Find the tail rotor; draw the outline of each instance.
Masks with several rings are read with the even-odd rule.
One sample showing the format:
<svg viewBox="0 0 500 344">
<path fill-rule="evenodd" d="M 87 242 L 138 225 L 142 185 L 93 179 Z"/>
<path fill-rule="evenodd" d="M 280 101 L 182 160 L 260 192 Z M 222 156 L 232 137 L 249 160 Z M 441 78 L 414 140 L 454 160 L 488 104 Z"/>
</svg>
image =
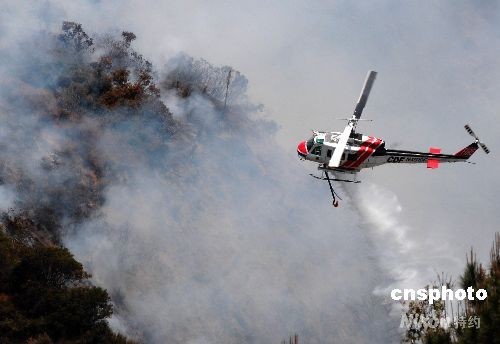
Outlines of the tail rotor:
<svg viewBox="0 0 500 344">
<path fill-rule="evenodd" d="M 486 145 L 480 141 L 479 137 L 478 137 L 470 127 L 467 123 L 465 126 L 464 125 L 466 131 L 473 137 L 475 138 L 476 142 L 477 143 L 478 143 L 485 153 L 489 155 L 490 151 Z"/>
</svg>

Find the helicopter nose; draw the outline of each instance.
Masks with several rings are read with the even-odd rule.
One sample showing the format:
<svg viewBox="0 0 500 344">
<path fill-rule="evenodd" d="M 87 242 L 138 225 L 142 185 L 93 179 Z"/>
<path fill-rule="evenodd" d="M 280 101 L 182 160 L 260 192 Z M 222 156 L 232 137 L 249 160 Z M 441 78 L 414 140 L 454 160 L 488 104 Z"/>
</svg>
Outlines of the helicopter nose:
<svg viewBox="0 0 500 344">
<path fill-rule="evenodd" d="M 305 158 L 307 154 L 306 141 L 302 141 L 298 144 L 297 149 L 297 151 L 298 155 L 304 158 Z"/>
</svg>

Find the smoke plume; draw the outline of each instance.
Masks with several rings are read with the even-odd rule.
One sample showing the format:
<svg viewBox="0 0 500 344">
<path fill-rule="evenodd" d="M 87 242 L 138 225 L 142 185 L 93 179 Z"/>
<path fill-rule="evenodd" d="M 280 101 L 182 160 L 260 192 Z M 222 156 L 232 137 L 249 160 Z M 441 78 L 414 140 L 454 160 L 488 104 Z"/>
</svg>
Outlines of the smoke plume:
<svg viewBox="0 0 500 344">
<path fill-rule="evenodd" d="M 60 242 L 67 246 L 92 274 L 94 283 L 109 290 L 117 312 L 111 322 L 115 329 L 150 343 L 273 343 L 296 331 L 308 343 L 341 342 L 389 342 L 398 340 L 393 331 L 398 322 L 390 318 L 381 298 L 373 294 L 374 287 L 386 284 L 388 278 L 378 267 L 375 248 L 363 232 L 358 216 L 352 211 L 334 212 L 319 194 L 328 190 L 308 179 L 292 154 L 282 151 L 275 138 L 277 124 L 265 118 L 261 106 L 252 104 L 246 96 L 247 78 L 230 67 L 216 67 L 207 62 L 179 54 L 158 70 L 133 48 L 134 33 L 88 35 L 79 24 L 65 22 L 60 33 L 42 32 L 3 54 L 0 112 L 1 203 L 8 230 L 14 235 L 30 230 L 40 240 Z M 31 47 L 30 53 L 20 47 Z"/>
</svg>

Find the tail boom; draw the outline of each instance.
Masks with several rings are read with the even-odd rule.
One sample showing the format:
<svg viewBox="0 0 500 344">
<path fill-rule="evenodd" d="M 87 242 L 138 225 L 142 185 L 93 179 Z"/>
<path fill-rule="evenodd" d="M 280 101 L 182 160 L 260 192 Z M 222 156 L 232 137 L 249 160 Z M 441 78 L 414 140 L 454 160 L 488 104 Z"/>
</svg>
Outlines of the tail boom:
<svg viewBox="0 0 500 344">
<path fill-rule="evenodd" d="M 443 163 L 462 162 L 467 160 L 471 155 L 459 154 L 452 155 L 448 154 L 433 153 L 437 151 L 433 149 L 433 152 L 418 152 L 414 151 L 398 150 L 389 149 L 385 151 L 386 163 L 408 163 L 412 164 L 419 163 L 423 163 L 427 164 L 428 168 L 438 168 L 439 163 Z"/>
</svg>

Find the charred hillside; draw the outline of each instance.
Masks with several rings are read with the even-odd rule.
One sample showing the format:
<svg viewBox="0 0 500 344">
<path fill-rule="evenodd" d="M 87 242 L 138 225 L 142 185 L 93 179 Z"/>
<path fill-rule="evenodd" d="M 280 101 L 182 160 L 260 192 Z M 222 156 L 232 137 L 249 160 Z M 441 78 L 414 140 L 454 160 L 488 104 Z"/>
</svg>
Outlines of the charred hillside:
<svg viewBox="0 0 500 344">
<path fill-rule="evenodd" d="M 195 60 L 183 55 L 172 61 L 165 75 L 156 75 L 152 64 L 130 46 L 136 35 L 125 31 L 118 38 L 110 35 L 89 36 L 78 23 L 64 22 L 60 33 L 44 33 L 25 45 L 35 48 L 33 52 L 23 51 L 19 68 L 2 80 L 0 111 L 2 118 L 0 161 L 0 186 L 3 198 L 0 231 L 1 278 L 0 291 L 0 340 L 8 342 L 25 342 L 29 337 L 32 343 L 67 342 L 108 342 L 125 343 L 127 339 L 112 333 L 105 320 L 113 314 L 113 307 L 106 290 L 90 285 L 89 276 L 65 247 L 62 239 L 66 233 L 76 232 L 83 223 L 100 217 L 106 200 L 106 190 L 111 185 L 127 184 L 133 170 L 141 166 L 166 176 L 173 175 L 180 180 L 196 176 L 196 171 L 184 173 L 182 167 L 189 163 L 192 152 L 199 149 L 192 138 L 223 133 L 227 136 L 251 125 L 250 120 L 229 104 L 244 93 L 247 81 L 244 77 L 228 67 L 217 68 L 202 60 Z M 160 88 L 166 93 L 182 99 L 199 96 L 209 102 L 220 116 L 210 126 L 194 111 L 188 111 L 187 118 L 175 119 L 162 98 Z M 187 161 L 171 159 L 164 161 L 173 147 L 180 148 Z M 121 293 L 112 291 L 115 305 L 124 311 Z M 232 87 L 228 88 L 229 74 Z M 154 81 L 160 79 L 160 87 Z"/>
<path fill-rule="evenodd" d="M 2 101 L 2 114 L 7 117 L 23 117 L 21 122 L 17 119 L 5 122 L 10 126 L 4 129 L 5 140 L 0 155 L 0 180 L 2 185 L 12 190 L 16 196 L 12 209 L 3 216 L 7 231 L 10 235 L 27 237 L 44 242 L 59 242 L 61 232 L 65 226 L 81 222 L 96 212 L 103 203 L 103 191 L 111 180 L 118 178 L 116 165 L 121 162 L 110 161 L 103 155 L 96 143 L 105 129 L 119 126 L 125 119 L 145 123 L 139 130 L 155 130 L 157 141 L 148 143 L 148 151 L 164 151 L 180 125 L 174 121 L 170 112 L 160 99 L 159 91 L 153 82 L 152 65 L 132 49 L 129 44 L 135 37 L 132 33 L 124 32 L 120 41 L 107 36 L 96 40 L 89 37 L 77 23 L 64 22 L 61 34 L 44 36 L 37 42 L 39 51 L 32 57 L 27 57 L 26 70 L 20 71 L 18 79 L 4 81 L 3 89 L 9 90 Z M 31 152 L 31 160 L 26 167 L 26 153 Z M 155 121 L 155 126 L 147 124 Z"/>
<path fill-rule="evenodd" d="M 156 76 L 151 63 L 130 47 L 136 35 L 125 31 L 119 38 L 107 35 L 90 38 L 79 23 L 63 22 L 61 33 L 41 35 L 34 44 L 38 50 L 31 56 L 25 54 L 24 69 L 16 73 L 17 78 L 4 80 L 2 87 L 8 91 L 3 93 L 1 110 L 8 128 L 3 128 L 3 145 L 0 155 L 0 183 L 16 196 L 11 210 L 3 214 L 3 221 L 10 235 L 32 236 L 33 240 L 60 243 L 60 232 L 96 214 L 104 202 L 104 191 L 108 185 L 127 178 L 127 171 L 132 164 L 137 163 L 158 167 L 161 162 L 157 157 L 164 157 L 174 144 L 187 150 L 195 148 L 191 138 L 210 129 L 192 117 L 176 121 L 160 96 L 160 89 L 154 82 Z M 246 79 L 228 67 L 216 68 L 205 61 L 179 56 L 170 66 L 167 74 L 162 76 L 161 86 L 165 92 L 174 91 L 181 99 L 200 93 L 217 108 L 224 108 L 216 130 L 220 132 L 239 128 L 249 124 L 247 119 L 225 103 L 240 96 L 246 89 Z M 113 138 L 135 148 L 119 154 L 107 151 L 102 142 L 108 137 L 117 134 Z M 170 161 L 168 166 L 160 166 L 164 174 L 179 168 Z M 228 73 L 232 73 L 231 89 L 227 88 Z"/>
</svg>

